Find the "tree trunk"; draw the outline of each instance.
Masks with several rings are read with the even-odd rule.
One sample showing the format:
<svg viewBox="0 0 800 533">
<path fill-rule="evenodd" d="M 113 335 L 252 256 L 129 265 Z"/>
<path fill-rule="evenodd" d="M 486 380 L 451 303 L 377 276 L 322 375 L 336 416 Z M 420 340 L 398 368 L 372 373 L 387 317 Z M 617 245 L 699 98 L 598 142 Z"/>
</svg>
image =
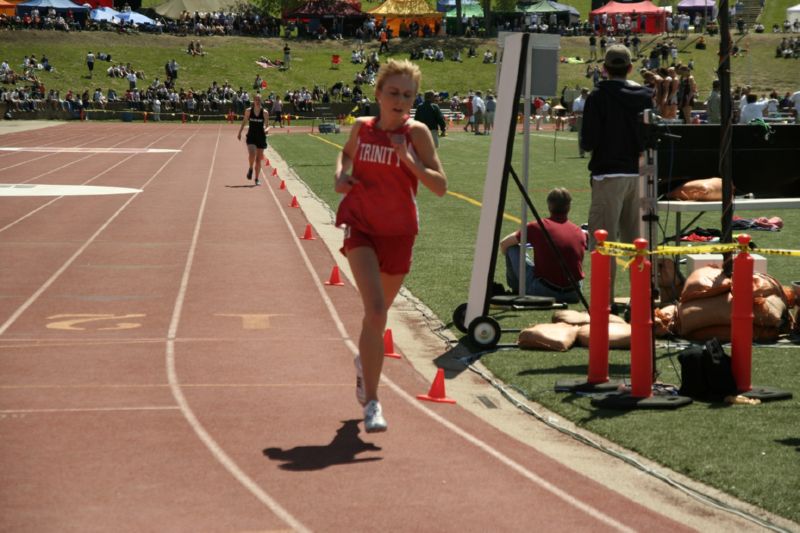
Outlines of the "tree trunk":
<svg viewBox="0 0 800 533">
<path fill-rule="evenodd" d="M 463 35 L 464 31 L 462 21 L 462 0 L 456 0 L 456 35 L 459 36 Z"/>
<path fill-rule="evenodd" d="M 492 30 L 491 2 L 491 0 L 484 0 L 482 1 L 484 13 L 485 37 L 490 37 L 494 34 Z"/>
</svg>

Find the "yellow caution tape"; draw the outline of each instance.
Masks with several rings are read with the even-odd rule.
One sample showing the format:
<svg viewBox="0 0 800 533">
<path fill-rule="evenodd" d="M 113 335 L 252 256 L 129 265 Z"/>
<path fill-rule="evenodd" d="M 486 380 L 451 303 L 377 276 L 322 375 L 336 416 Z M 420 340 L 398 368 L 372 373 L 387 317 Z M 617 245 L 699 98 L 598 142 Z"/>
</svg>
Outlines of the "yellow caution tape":
<svg viewBox="0 0 800 533">
<path fill-rule="evenodd" d="M 605 241 L 596 245 L 596 250 L 603 255 L 618 257 L 634 257 L 629 261 L 618 260 L 619 264 L 624 266 L 632 262 L 637 255 L 666 255 L 707 254 L 754 252 L 765 255 L 776 255 L 788 257 L 800 257 L 800 250 L 758 248 L 750 249 L 749 245 L 744 245 L 737 243 L 728 243 L 708 244 L 693 246 L 662 245 L 653 250 L 639 250 L 632 244 Z"/>
</svg>

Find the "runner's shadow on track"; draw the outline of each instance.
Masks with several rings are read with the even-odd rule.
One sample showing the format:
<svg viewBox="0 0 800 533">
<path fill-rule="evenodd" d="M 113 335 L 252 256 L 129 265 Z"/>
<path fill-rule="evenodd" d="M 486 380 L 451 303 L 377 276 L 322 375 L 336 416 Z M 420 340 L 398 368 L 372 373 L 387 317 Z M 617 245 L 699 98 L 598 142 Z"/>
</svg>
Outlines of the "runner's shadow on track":
<svg viewBox="0 0 800 533">
<path fill-rule="evenodd" d="M 225 185 L 226 188 L 253 188 L 261 186 L 259 185 L 251 184 L 247 184 L 245 185 Z"/>
<path fill-rule="evenodd" d="M 320 470 L 331 466 L 338 465 L 382 460 L 378 457 L 355 458 L 357 454 L 369 451 L 380 451 L 381 448 L 371 443 L 365 443 L 359 436 L 359 419 L 343 421 L 342 427 L 338 429 L 336 435 L 329 444 L 318 446 L 298 446 L 290 449 L 272 448 L 263 449 L 263 454 L 270 459 L 283 462 L 279 467 L 284 470 L 297 471 Z"/>
</svg>

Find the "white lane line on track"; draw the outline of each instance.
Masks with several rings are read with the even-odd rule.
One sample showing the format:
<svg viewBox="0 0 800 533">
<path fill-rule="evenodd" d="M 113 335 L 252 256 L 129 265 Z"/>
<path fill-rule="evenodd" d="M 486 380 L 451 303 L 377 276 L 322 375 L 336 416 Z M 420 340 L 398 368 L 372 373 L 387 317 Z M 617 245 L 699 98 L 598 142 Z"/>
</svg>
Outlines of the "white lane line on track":
<svg viewBox="0 0 800 533">
<path fill-rule="evenodd" d="M 96 408 L 79 408 L 27 409 L 18 409 L 0 410 L 0 415 L 11 414 L 69 413 L 94 412 L 118 412 L 141 411 L 162 411 L 179 410 L 178 406 L 142 406 L 138 407 L 118 407 Z"/>
<path fill-rule="evenodd" d="M 51 286 L 94 241 L 122 212 L 139 195 L 131 196 L 121 207 L 110 216 L 104 224 L 91 235 L 77 251 L 65 261 L 63 265 L 30 296 L 0 327 L 0 335 L 1 337 L 19 317 Z M 175 152 L 142 186 L 142 191 L 158 176 L 177 155 Z M 184 145 L 189 143 L 196 133 L 186 139 Z"/>
<path fill-rule="evenodd" d="M 220 126 L 208 173 L 202 200 L 199 209 L 178 293 L 176 298 L 168 331 L 166 346 L 166 361 L 168 380 L 173 396 L 178 404 L 183 415 L 196 434 L 218 462 L 242 485 L 254 496 L 296 532 L 309 532 L 311 531 L 274 499 L 244 472 L 230 456 L 229 457 L 198 420 L 185 397 L 178 379 L 175 364 L 175 341 L 198 241 L 217 155 L 221 133 Z"/>
<path fill-rule="evenodd" d="M 173 153 L 179 151 L 175 149 L 143 148 L 126 148 L 104 147 L 53 147 L 47 146 L 25 147 L 6 147 L 0 146 L 0 152 L 41 152 L 50 153 L 50 152 L 61 153 L 124 154 L 144 154 L 155 153 L 159 154 L 168 153 Z"/>
<path fill-rule="evenodd" d="M 381 375 L 381 381 L 387 385 L 409 404 L 489 455 L 535 484 L 572 506 L 594 518 L 621 532 L 632 533 L 636 531 L 606 514 L 599 509 L 576 498 L 513 460 L 487 443 L 426 407 L 418 400 L 409 394 L 385 375 Z M 332 301 L 326 293 L 322 282 L 317 275 L 310 260 L 294 230 L 284 209 L 273 189 L 267 186 L 286 224 L 295 244 L 316 287 L 346 345 L 355 357 L 358 352 L 357 346 L 348 334 L 339 314 Z"/>
<path fill-rule="evenodd" d="M 16 220 L 11 222 L 0 229 L 0 233 L 35 214 L 39 211 L 51 205 L 62 198 L 60 196 L 45 203 L 29 212 Z M 82 185 L 90 183 L 131 159 L 135 154 L 126 157 L 105 169 L 91 178 L 83 182 Z M 149 144 L 152 145 L 171 135 L 176 129 L 173 130 L 163 135 Z M 71 161 L 55 170 L 59 170 L 75 163 Z M 26 181 L 31 181 L 50 173 L 50 172 L 31 178 Z M 126 141 L 138 137 L 143 134 L 138 134 L 131 137 L 126 138 Z M 76 161 L 80 162 L 93 156 L 89 155 Z"/>
<path fill-rule="evenodd" d="M 29 130 L 31 131 L 16 133 L 13 140 L 18 143 L 23 142 L 27 142 L 30 138 L 34 141 L 39 140 L 42 133 L 40 130 Z M 63 143 L 68 142 L 85 137 L 82 135 L 78 134 L 73 136 L 67 136 L 56 139 L 51 143 L 45 144 L 42 146 L 48 146 L 57 142 Z M 8 152 L 0 154 L 0 159 L 13 155 L 13 152 Z M 0 138 L 6 134 L 0 133 Z M 59 128 L 57 131 L 62 132 Z M 27 134 L 29 135 L 23 135 L 23 133 Z"/>
<path fill-rule="evenodd" d="M 0 171 L 5 171 L 43 159 L 45 159 L 57 154 L 55 151 L 41 156 L 30 159 L 26 159 L 21 162 L 5 166 L 0 169 Z M 25 181 L 30 181 L 37 178 L 51 173 L 62 168 L 69 166 L 89 158 L 94 154 L 89 154 L 87 156 L 68 163 L 50 171 Z M 107 140 L 107 136 L 99 136 L 99 137 L 88 140 L 77 146 L 80 147 L 86 145 L 90 145 L 100 139 Z M 143 135 L 143 133 L 137 133 L 136 135 L 124 137 L 126 141 Z M 9 156 L 15 152 L 8 152 Z M 125 141 L 120 141 L 118 144 Z M 0 154 L 1 156 L 5 154 Z"/>
</svg>

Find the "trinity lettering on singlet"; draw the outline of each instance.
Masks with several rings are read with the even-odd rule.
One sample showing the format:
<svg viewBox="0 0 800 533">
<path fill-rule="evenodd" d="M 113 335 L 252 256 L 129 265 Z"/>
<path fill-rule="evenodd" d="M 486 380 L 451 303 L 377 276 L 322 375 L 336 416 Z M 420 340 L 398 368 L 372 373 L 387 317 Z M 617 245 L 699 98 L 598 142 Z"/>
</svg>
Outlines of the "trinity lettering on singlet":
<svg viewBox="0 0 800 533">
<path fill-rule="evenodd" d="M 393 147 L 374 144 L 363 143 L 359 145 L 359 152 L 358 157 L 361 161 L 395 166 L 396 167 L 400 167 L 400 160 L 397 156 Z"/>
</svg>

